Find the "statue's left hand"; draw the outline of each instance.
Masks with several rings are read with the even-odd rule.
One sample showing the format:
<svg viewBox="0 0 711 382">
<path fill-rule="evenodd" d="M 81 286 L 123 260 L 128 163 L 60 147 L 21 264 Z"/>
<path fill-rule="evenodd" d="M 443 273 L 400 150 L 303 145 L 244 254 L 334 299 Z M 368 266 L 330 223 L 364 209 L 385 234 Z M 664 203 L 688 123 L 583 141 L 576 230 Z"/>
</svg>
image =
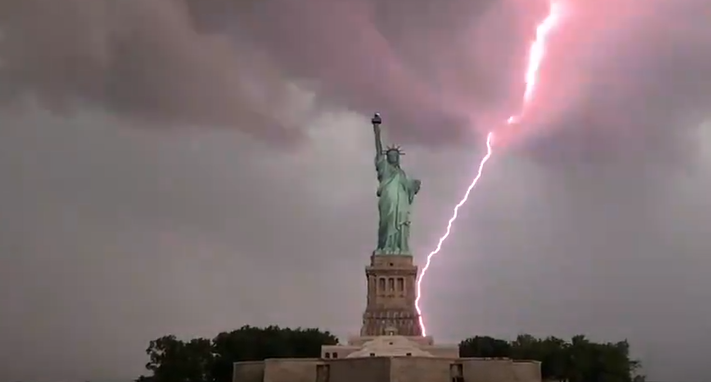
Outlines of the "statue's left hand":
<svg viewBox="0 0 711 382">
<path fill-rule="evenodd" d="M 415 193 L 419 192 L 419 191 L 421 187 L 421 180 L 417 179 L 413 181 L 414 189 Z"/>
</svg>

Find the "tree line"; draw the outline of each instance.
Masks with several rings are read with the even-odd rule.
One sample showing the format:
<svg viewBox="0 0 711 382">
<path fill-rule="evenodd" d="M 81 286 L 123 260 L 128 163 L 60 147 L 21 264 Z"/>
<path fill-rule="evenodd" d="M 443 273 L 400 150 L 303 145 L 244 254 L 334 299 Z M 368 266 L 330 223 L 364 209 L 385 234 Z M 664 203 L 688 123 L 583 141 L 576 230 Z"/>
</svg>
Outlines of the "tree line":
<svg viewBox="0 0 711 382">
<path fill-rule="evenodd" d="M 271 358 L 318 358 L 321 353 L 321 345 L 338 345 L 338 339 L 330 332 L 312 328 L 281 328 L 277 326 L 260 327 L 244 326 L 238 330 L 220 333 L 212 339 L 200 338 L 181 340 L 172 335 L 164 336 L 150 342 L 146 352 L 149 360 L 146 365 L 149 374 L 137 378 L 135 382 L 231 382 L 233 362 L 256 361 Z M 640 382 L 644 378 L 636 374 L 641 365 L 638 361 L 630 358 L 628 341 L 612 343 L 596 343 L 581 335 L 575 336 L 568 341 L 555 337 L 539 338 L 529 335 L 520 335 L 512 341 L 483 336 L 472 337 L 459 342 L 460 357 L 512 358 L 541 361 L 543 379 L 570 382 Z"/>
<path fill-rule="evenodd" d="M 642 382 L 645 378 L 638 373 L 641 367 L 641 362 L 630 357 L 630 346 L 627 341 L 600 343 L 593 342 L 582 335 L 573 336 L 569 341 L 555 337 L 549 337 L 541 339 L 530 335 L 519 335 L 513 342 L 486 336 L 476 336 L 462 341 L 459 345 L 460 357 L 474 357 L 507 358 L 525 360 L 536 360 L 541 362 L 541 372 L 544 380 L 550 380 L 574 382 Z"/>
</svg>

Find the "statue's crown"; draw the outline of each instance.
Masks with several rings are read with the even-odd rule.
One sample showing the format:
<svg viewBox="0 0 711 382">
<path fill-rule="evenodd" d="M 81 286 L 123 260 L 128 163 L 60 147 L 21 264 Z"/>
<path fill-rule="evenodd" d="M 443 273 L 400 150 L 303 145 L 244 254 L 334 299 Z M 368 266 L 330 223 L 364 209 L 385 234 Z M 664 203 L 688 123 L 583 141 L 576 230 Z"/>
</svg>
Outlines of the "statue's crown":
<svg viewBox="0 0 711 382">
<path fill-rule="evenodd" d="M 401 147 L 397 145 L 392 145 L 394 146 L 388 146 L 383 152 L 385 155 L 390 152 L 393 151 L 397 152 L 400 155 L 405 155 L 405 153 L 401 148 Z"/>
</svg>

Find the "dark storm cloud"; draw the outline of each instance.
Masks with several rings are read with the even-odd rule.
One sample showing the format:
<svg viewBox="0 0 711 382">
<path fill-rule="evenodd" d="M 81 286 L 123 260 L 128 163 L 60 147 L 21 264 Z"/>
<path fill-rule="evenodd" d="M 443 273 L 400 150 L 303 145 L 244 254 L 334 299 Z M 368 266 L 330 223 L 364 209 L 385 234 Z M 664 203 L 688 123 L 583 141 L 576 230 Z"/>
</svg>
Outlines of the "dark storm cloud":
<svg viewBox="0 0 711 382">
<path fill-rule="evenodd" d="M 32 95 L 54 111 L 73 111 L 87 103 L 148 124 L 233 126 L 279 139 L 281 134 L 296 135 L 292 122 L 274 116 L 285 108 L 286 79 L 311 81 L 321 102 L 342 105 L 364 113 L 383 111 L 398 137 L 435 143 L 454 139 L 470 128 L 470 115 L 481 103 L 492 104 L 491 96 L 501 85 L 491 77 L 478 74 L 469 38 L 463 34 L 493 6 L 493 2 L 465 5 L 450 1 L 437 5 L 404 2 L 376 6 L 371 2 L 318 0 L 304 4 L 287 1 L 256 2 L 110 1 L 73 0 L 57 4 L 37 0 L 21 1 L 5 0 L 0 5 L 3 39 L 1 44 L 3 95 L 6 101 Z M 502 57 L 516 48 L 511 33 L 497 37 L 497 43 L 487 43 L 487 59 L 509 66 Z"/>
<path fill-rule="evenodd" d="M 0 335 L 8 345 L 0 348 L 0 380 L 90 380 L 119 377 L 129 380 L 142 372 L 147 341 L 170 332 L 183 337 L 212 334 L 245 324 L 325 327 L 344 337 L 357 332 L 364 302 L 362 271 L 375 240 L 376 206 L 369 113 L 382 111 L 393 140 L 406 146 L 405 170 L 424 181 L 413 219 L 413 243 L 419 264 L 439 237 L 481 157 L 481 142 L 466 141 L 494 127 L 519 106 L 526 50 L 546 3 L 534 1 L 268 1 L 69 0 L 0 0 L 0 93 L 6 106 L 0 115 L 0 291 Z M 512 336 L 522 332 L 564 336 L 585 333 L 597 340 L 629 339 L 653 380 L 704 380 L 711 311 L 708 277 L 711 175 L 708 118 L 708 14 L 701 0 L 594 0 L 571 2 L 570 12 L 553 34 L 535 98 L 507 150 L 498 150 L 427 277 L 424 305 L 430 332 L 442 343 L 474 334 Z M 300 141 L 283 152 L 270 143 Z M 201 130 L 166 130 L 177 125 L 198 126 Z"/>
<path fill-rule="evenodd" d="M 96 106 L 129 118 L 146 125 L 208 125 L 234 127 L 278 140 L 290 137 L 289 125 L 278 117 L 286 90 L 278 72 L 254 50 L 241 50 L 239 42 L 231 41 L 224 36 L 200 34 L 195 29 L 186 5 L 176 1 L 101 1 L 72 0 L 60 3 L 32 0 L 28 1 L 0 1 L 0 27 L 3 33 L 0 55 L 2 62 L 0 73 L 5 101 L 17 101 L 20 97 L 32 96 L 54 111 L 73 112 L 85 105 Z"/>
<path fill-rule="evenodd" d="M 398 1 L 385 3 L 374 1 L 336 1 L 318 0 L 303 4 L 280 0 L 242 4 L 227 2 L 210 3 L 191 1 L 199 25 L 207 30 L 241 36 L 268 51 L 286 75 L 292 78 L 307 78 L 317 81 L 317 94 L 322 102 L 343 105 L 364 114 L 381 111 L 397 139 L 424 144 L 451 143 L 458 139 L 471 137 L 477 128 L 482 132 L 487 126 L 478 126 L 484 112 L 491 107 L 506 101 L 511 74 L 517 71 L 521 63 L 519 52 L 525 44 L 520 33 L 531 35 L 534 29 L 530 23 L 522 23 L 531 17 L 507 4 L 494 1 L 463 2 L 447 0 L 436 3 L 421 1 Z"/>
<path fill-rule="evenodd" d="M 365 114 L 382 111 L 398 140 L 428 144 L 459 141 L 490 130 L 518 107 L 528 42 L 535 36 L 534 23 L 547 12 L 545 2 L 493 1 L 393 1 L 386 3 L 364 0 L 294 2 L 285 0 L 259 1 L 105 1 L 71 0 L 60 5 L 37 0 L 5 0 L 0 5 L 3 38 L 1 47 L 3 94 L 7 100 L 32 94 L 54 110 L 70 111 L 89 103 L 148 124 L 229 126 L 243 129 L 277 141 L 301 136 L 293 119 L 282 116 L 289 109 L 287 81 L 309 81 L 321 105 L 340 105 Z M 562 28 L 553 33 L 536 100 L 523 124 L 536 131 L 547 130 L 545 147 L 530 146 L 535 157 L 560 160 L 560 156 L 618 157 L 631 150 L 669 150 L 667 157 L 677 160 L 688 151 L 687 126 L 697 125 L 711 96 L 711 85 L 703 79 L 711 64 L 706 54 L 711 43 L 704 36 L 703 3 L 697 0 L 655 1 L 599 8 L 600 1 L 566 2 Z"/>
<path fill-rule="evenodd" d="M 711 41 L 703 31 L 707 29 L 703 2 L 693 0 L 670 2 L 658 0 L 641 3 L 626 2 L 619 8 L 611 2 L 609 8 L 594 2 L 570 3 L 570 9 L 559 29 L 553 32 L 550 51 L 541 74 L 541 85 L 532 112 L 529 128 L 545 130 L 528 144 L 535 157 L 551 164 L 575 157 L 582 160 L 615 162 L 646 161 L 678 165 L 684 165 L 698 154 L 697 128 L 708 115 L 711 98 L 711 82 L 705 79 L 711 68 Z"/>
</svg>

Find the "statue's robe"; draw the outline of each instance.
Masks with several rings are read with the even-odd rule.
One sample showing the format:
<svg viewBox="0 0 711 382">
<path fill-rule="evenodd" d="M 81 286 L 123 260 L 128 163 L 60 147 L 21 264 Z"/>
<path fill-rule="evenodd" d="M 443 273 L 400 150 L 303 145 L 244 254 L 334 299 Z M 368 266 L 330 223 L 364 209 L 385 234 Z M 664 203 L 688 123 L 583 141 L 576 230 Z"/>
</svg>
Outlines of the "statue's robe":
<svg viewBox="0 0 711 382">
<path fill-rule="evenodd" d="M 409 243 L 410 215 L 412 203 L 417 192 L 415 180 L 409 179 L 404 171 L 399 166 L 388 163 L 385 156 L 379 156 L 376 160 L 376 167 L 379 186 L 377 191 L 379 215 L 378 245 L 376 252 L 386 254 L 410 254 Z"/>
</svg>

